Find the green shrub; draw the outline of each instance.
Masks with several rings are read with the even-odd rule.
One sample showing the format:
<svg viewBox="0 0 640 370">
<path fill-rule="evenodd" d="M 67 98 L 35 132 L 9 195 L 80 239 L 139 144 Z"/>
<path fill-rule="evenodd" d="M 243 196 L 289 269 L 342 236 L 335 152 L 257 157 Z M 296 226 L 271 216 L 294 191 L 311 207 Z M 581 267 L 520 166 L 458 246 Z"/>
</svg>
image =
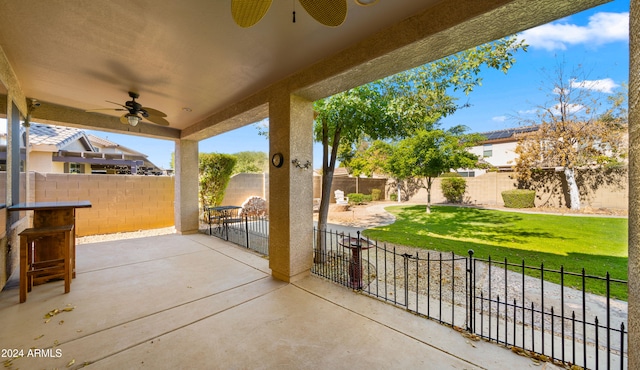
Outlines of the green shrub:
<svg viewBox="0 0 640 370">
<path fill-rule="evenodd" d="M 200 201 L 203 206 L 208 206 L 219 205 L 222 201 L 234 167 L 236 163 L 236 158 L 232 155 L 216 153 L 199 153 L 199 195 Z"/>
<path fill-rule="evenodd" d="M 371 192 L 371 199 L 372 201 L 376 201 L 380 200 L 381 196 L 381 190 L 379 189 L 372 189 Z"/>
<path fill-rule="evenodd" d="M 535 190 L 519 189 L 514 189 L 501 192 L 505 207 L 510 208 L 531 208 L 535 207 Z"/>
<path fill-rule="evenodd" d="M 390 200 L 393 201 L 397 201 L 398 197 L 397 199 L 397 193 L 390 193 L 389 196 Z"/>
<path fill-rule="evenodd" d="M 372 196 L 359 193 L 350 193 L 349 195 L 348 193 L 349 203 L 355 205 L 364 204 L 371 201 L 372 200 Z"/>
<path fill-rule="evenodd" d="M 459 177 L 446 177 L 442 179 L 441 184 L 441 189 L 443 194 L 449 203 L 461 203 L 463 199 L 463 196 L 466 190 L 466 181 L 464 178 L 457 176 Z"/>
</svg>

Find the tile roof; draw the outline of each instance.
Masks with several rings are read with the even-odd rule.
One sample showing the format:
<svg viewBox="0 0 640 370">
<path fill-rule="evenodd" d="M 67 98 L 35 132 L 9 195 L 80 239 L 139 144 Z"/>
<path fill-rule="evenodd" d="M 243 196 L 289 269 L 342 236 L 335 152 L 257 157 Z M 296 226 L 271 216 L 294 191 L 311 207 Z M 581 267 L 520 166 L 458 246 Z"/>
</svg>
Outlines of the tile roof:
<svg viewBox="0 0 640 370">
<path fill-rule="evenodd" d="M 31 123 L 29 131 L 29 140 L 32 145 L 49 145 L 56 146 L 60 151 L 68 145 L 79 139 L 85 138 L 86 143 L 89 144 L 90 151 L 93 149 L 86 136 L 83 130 L 69 127 L 49 125 L 36 123 Z"/>
<path fill-rule="evenodd" d="M 97 146 L 101 146 L 105 148 L 119 148 L 119 150 L 128 154 L 144 156 L 146 159 L 147 155 L 143 153 L 125 146 L 121 145 L 111 141 L 106 138 L 102 138 L 89 133 L 88 138 L 91 143 Z"/>
<path fill-rule="evenodd" d="M 511 128 L 500 130 L 498 130 L 480 133 L 481 135 L 485 136 L 487 141 L 492 140 L 496 140 L 510 138 L 517 134 L 529 132 L 536 131 L 538 130 L 538 126 L 527 126 L 523 127 Z"/>
<path fill-rule="evenodd" d="M 88 137 L 91 142 L 106 147 L 117 147 L 120 145 L 116 143 L 109 140 L 105 138 L 99 137 L 89 133 Z"/>
</svg>

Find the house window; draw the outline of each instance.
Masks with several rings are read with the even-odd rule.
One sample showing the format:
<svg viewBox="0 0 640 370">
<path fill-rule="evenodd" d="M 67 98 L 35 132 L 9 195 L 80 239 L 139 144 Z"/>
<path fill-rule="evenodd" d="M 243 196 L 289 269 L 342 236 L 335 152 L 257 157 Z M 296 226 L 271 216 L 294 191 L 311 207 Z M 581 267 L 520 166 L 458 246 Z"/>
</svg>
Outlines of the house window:
<svg viewBox="0 0 640 370">
<path fill-rule="evenodd" d="M 492 157 L 492 144 L 484 144 L 483 147 L 483 157 L 485 158 Z"/>
<path fill-rule="evenodd" d="M 76 163 L 68 162 L 64 164 L 64 172 L 67 173 L 77 174 L 78 173 L 85 173 L 85 165 L 81 163 Z"/>
<path fill-rule="evenodd" d="M 462 177 L 475 177 L 475 171 L 458 171 L 457 173 Z"/>
</svg>

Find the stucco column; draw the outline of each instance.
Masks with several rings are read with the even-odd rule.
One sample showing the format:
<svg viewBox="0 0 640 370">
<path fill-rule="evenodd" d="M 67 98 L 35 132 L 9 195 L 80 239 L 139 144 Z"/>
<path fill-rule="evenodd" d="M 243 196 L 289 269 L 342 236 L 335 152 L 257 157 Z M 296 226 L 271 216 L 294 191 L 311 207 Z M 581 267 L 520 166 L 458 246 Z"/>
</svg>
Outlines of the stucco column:
<svg viewBox="0 0 640 370">
<path fill-rule="evenodd" d="M 640 96 L 640 41 L 640 5 L 637 0 L 630 0 L 630 29 L 629 100 L 629 207 L 628 280 L 628 306 L 629 334 L 628 347 L 629 369 L 640 369 L 640 324 L 640 187 L 640 107 L 638 103 Z"/>
<path fill-rule="evenodd" d="M 312 206 L 313 192 L 312 180 L 314 171 L 310 164 L 306 169 L 297 167 L 292 161 L 297 159 L 302 166 L 312 161 L 313 151 L 313 107 L 312 102 L 284 92 L 273 97 L 269 106 L 269 121 L 270 159 L 277 153 L 282 154 L 283 162 L 281 167 L 277 167 L 271 162 L 269 172 L 269 258 L 272 274 L 276 279 L 292 282 L 309 275 L 312 264 L 313 240 L 313 210 Z"/>
<path fill-rule="evenodd" d="M 198 232 L 199 226 L 198 185 L 198 142 L 189 140 L 178 140 L 175 145 L 175 177 L 174 214 L 176 231 L 181 234 L 190 234 Z"/>
</svg>

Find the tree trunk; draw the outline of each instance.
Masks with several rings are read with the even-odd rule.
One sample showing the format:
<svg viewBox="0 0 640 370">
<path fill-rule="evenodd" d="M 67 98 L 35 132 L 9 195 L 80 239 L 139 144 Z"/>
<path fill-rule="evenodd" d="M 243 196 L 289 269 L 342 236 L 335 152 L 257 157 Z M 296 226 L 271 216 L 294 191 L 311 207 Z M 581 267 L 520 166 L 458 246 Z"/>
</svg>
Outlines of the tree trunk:
<svg viewBox="0 0 640 370">
<path fill-rule="evenodd" d="M 401 203 L 401 186 L 400 179 L 397 179 L 397 202 L 400 203 Z"/>
<path fill-rule="evenodd" d="M 318 222 L 316 244 L 316 248 L 314 258 L 314 263 L 324 263 L 327 255 L 326 246 L 326 235 L 328 212 L 330 203 L 331 187 L 334 169 L 332 168 L 323 168 L 322 184 L 321 189 L 321 198 L 318 216 Z"/>
<path fill-rule="evenodd" d="M 575 178 L 575 174 L 574 169 L 565 167 L 564 172 L 565 177 L 569 191 L 570 205 L 571 210 L 579 210 L 581 207 L 580 200 L 580 196 L 578 186 Z"/>
<path fill-rule="evenodd" d="M 431 177 L 427 177 L 427 188 L 426 186 L 427 194 L 427 200 L 426 213 L 429 214 L 431 213 L 431 187 L 433 179 Z"/>
<path fill-rule="evenodd" d="M 337 153 L 340 137 L 340 128 L 336 128 L 333 139 L 330 157 L 328 149 L 329 145 L 328 136 L 328 127 L 323 123 L 323 155 L 321 200 L 318 217 L 318 222 L 316 242 L 316 249 L 314 255 L 314 263 L 324 263 L 327 255 L 326 244 L 326 233 L 331 192 L 331 188 Z"/>
</svg>

